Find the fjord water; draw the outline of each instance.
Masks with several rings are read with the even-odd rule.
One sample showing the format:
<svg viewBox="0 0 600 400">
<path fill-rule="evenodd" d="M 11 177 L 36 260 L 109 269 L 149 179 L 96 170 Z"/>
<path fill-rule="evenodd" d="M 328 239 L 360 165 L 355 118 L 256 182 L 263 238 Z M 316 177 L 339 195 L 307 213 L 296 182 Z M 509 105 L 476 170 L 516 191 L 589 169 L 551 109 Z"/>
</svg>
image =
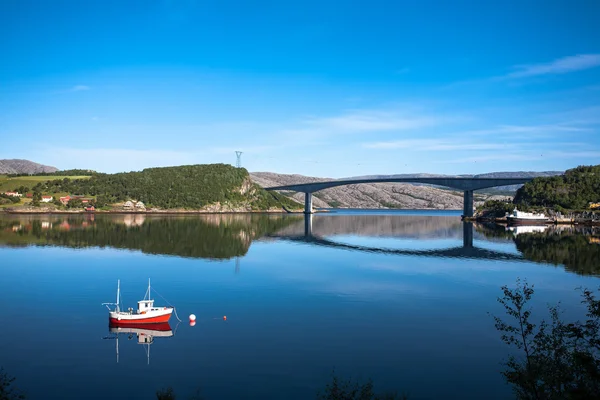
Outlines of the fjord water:
<svg viewBox="0 0 600 400">
<path fill-rule="evenodd" d="M 364 380 L 372 378 L 376 389 L 410 393 L 410 399 L 460 398 L 465 399 L 511 399 L 511 389 L 502 381 L 500 364 L 509 354 L 488 313 L 503 315 L 497 300 L 502 285 L 514 285 L 517 276 L 535 285 L 534 311 L 544 314 L 545 304 L 561 302 L 567 318 L 582 318 L 576 286 L 597 288 L 600 254 L 597 232 L 592 229 L 521 228 L 511 231 L 499 226 L 462 225 L 458 212 L 359 212 L 347 211 L 313 215 L 309 220 L 297 215 L 216 215 L 194 216 L 101 215 L 69 216 L 0 216 L 0 365 L 17 378 L 15 383 L 32 399 L 154 399 L 156 390 L 171 385 L 179 398 L 187 399 L 199 391 L 203 399 L 311 399 L 329 381 L 333 368 L 339 376 Z M 174 336 L 161 337 L 157 331 L 150 346 L 138 344 L 138 334 L 118 334 L 118 363 L 116 333 L 109 332 L 108 313 L 102 302 L 115 302 L 117 278 L 121 280 L 123 306 L 132 308 L 143 297 L 149 277 L 155 289 L 177 308 L 182 324 L 173 316 L 169 323 Z M 190 326 L 186 317 L 193 312 L 197 317 L 196 326 Z M 155 295 L 157 305 L 168 305 L 160 296 Z"/>
</svg>

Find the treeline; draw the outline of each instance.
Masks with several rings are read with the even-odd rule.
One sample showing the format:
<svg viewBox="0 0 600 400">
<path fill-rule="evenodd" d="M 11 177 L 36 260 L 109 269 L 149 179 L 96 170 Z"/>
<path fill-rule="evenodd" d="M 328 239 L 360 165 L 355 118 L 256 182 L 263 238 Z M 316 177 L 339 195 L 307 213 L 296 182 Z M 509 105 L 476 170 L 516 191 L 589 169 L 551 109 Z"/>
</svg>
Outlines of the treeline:
<svg viewBox="0 0 600 400">
<path fill-rule="evenodd" d="M 58 193 L 63 192 L 79 195 L 98 196 L 103 202 L 109 204 L 133 199 L 144 202 L 146 206 L 167 209 L 179 208 L 190 209 L 199 209 L 205 206 L 216 203 L 245 206 L 251 209 L 260 210 L 282 206 L 298 210 L 301 205 L 280 195 L 270 193 L 251 182 L 247 170 L 224 164 L 207 164 L 145 169 L 141 171 L 112 174 L 94 174 L 91 178 L 72 180 L 68 178 L 40 183 L 33 189 L 41 192 Z"/>
<path fill-rule="evenodd" d="M 536 178 L 522 186 L 517 192 L 514 201 L 515 204 L 526 206 L 551 207 L 559 210 L 563 209 L 578 210 L 587 209 L 590 202 L 600 202 L 600 165 L 594 166 L 580 166 L 574 169 L 567 170 L 564 175 L 549 177 L 542 177 Z"/>
<path fill-rule="evenodd" d="M 6 176 L 11 177 L 34 176 L 85 176 L 96 175 L 101 174 L 97 172 L 92 170 L 78 169 L 71 169 L 69 170 L 62 170 L 54 172 L 42 172 L 30 174 L 25 173 L 21 173 L 9 174 Z"/>
</svg>

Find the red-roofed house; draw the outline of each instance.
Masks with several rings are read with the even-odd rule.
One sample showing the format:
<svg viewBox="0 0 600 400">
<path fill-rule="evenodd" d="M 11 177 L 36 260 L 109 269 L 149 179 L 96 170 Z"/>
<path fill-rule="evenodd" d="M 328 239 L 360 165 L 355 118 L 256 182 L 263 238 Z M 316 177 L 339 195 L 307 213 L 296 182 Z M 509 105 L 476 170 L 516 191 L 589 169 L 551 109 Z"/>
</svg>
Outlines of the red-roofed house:
<svg viewBox="0 0 600 400">
<path fill-rule="evenodd" d="M 71 198 L 70 196 L 63 196 L 65 197 L 60 197 L 60 199 L 59 199 L 63 205 L 69 204 L 68 203 Z"/>
</svg>

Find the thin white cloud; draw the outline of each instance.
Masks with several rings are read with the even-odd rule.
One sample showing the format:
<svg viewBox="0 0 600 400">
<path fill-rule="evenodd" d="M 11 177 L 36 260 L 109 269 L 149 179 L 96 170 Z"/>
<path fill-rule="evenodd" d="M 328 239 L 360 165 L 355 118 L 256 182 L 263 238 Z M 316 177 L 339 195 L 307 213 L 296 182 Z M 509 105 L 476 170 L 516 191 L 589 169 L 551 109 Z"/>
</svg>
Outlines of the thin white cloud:
<svg viewBox="0 0 600 400">
<path fill-rule="evenodd" d="M 418 111 L 402 109 L 394 110 L 377 110 L 368 109 L 350 111 L 337 116 L 306 118 L 290 127 L 277 131 L 275 136 L 279 140 L 321 140 L 325 138 L 347 134 L 354 134 L 414 130 L 462 121 L 464 117 L 456 115 L 451 116 L 440 113 L 426 113 Z"/>
<path fill-rule="evenodd" d="M 86 91 L 91 89 L 91 87 L 84 85 L 76 85 L 71 88 L 70 91 L 75 92 L 82 91 Z"/>
<path fill-rule="evenodd" d="M 547 63 L 523 65 L 518 65 L 514 67 L 515 71 L 508 74 L 504 77 L 511 79 L 530 77 L 554 74 L 563 74 L 571 72 L 583 70 L 600 66 L 600 54 L 581 54 L 579 55 L 569 56 L 554 60 Z"/>
<path fill-rule="evenodd" d="M 374 149 L 408 149 L 416 151 L 443 151 L 466 150 L 494 150 L 503 149 L 513 146 L 508 144 L 488 143 L 470 143 L 449 141 L 432 139 L 410 139 L 406 140 L 402 140 L 382 142 L 364 143 L 362 147 Z"/>
<path fill-rule="evenodd" d="M 600 158 L 600 151 L 571 151 L 555 150 L 547 151 L 540 149 L 537 152 L 531 151 L 519 153 L 496 153 L 479 156 L 461 158 L 436 162 L 436 163 L 449 164 L 474 163 L 483 163 L 491 161 L 531 161 L 554 160 L 558 158 L 565 159 L 579 159 L 582 161 L 585 159 L 590 160 Z M 559 143 L 558 146 L 562 146 L 564 145 Z"/>
</svg>

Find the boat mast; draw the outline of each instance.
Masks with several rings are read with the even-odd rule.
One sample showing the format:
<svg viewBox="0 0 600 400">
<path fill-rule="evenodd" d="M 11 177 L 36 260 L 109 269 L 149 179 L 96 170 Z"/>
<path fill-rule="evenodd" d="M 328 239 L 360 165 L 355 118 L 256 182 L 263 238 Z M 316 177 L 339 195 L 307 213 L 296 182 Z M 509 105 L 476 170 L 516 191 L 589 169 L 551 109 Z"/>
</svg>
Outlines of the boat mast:
<svg viewBox="0 0 600 400">
<path fill-rule="evenodd" d="M 118 312 L 120 311 L 119 307 L 120 289 L 120 280 L 118 280 L 117 296 L 116 301 L 116 312 Z"/>
<path fill-rule="evenodd" d="M 148 280 L 148 288 L 146 293 L 144 297 L 144 301 L 145 300 L 151 300 L 151 293 L 150 295 L 151 290 L 150 281 L 150 277 Z M 147 296 L 147 299 L 146 298 Z"/>
</svg>

